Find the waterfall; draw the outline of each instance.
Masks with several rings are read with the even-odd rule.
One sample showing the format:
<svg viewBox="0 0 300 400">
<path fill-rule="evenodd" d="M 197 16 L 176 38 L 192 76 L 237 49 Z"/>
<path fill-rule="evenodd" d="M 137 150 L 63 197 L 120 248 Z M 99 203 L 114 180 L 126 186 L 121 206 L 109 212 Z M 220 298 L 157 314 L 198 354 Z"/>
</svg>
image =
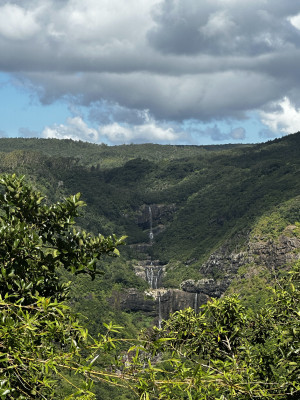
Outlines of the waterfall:
<svg viewBox="0 0 300 400">
<path fill-rule="evenodd" d="M 194 310 L 196 314 L 198 311 L 198 294 L 196 291 L 195 295 L 194 306 Z"/>
<path fill-rule="evenodd" d="M 162 267 L 157 267 L 155 273 L 156 271 L 154 278 L 154 287 L 152 288 L 157 289 L 158 289 L 159 285 L 159 281 L 161 277 L 162 273 L 163 272 Z"/>
<path fill-rule="evenodd" d="M 158 328 L 161 329 L 162 317 L 161 302 L 161 296 L 159 292 L 158 299 Z"/>
<path fill-rule="evenodd" d="M 152 244 L 154 238 L 152 225 L 153 225 L 152 213 L 151 206 L 149 206 L 149 234 L 150 244 Z"/>
<path fill-rule="evenodd" d="M 151 289 L 158 289 L 158 288 L 160 284 L 160 279 L 162 275 L 163 271 L 163 268 L 160 266 L 153 266 L 153 263 L 151 262 L 150 266 L 146 266 L 145 269 L 145 274 L 146 280 L 149 285 Z"/>
<path fill-rule="evenodd" d="M 154 271 L 152 266 L 148 267 L 146 267 L 145 270 L 146 280 L 150 287 L 151 288 L 153 288 L 154 276 Z"/>
</svg>

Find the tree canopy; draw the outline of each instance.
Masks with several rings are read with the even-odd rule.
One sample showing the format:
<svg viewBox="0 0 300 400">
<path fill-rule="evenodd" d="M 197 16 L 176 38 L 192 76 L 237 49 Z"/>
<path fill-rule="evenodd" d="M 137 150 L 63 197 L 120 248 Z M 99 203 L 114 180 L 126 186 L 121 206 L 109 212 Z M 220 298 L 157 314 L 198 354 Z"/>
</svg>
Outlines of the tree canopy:
<svg viewBox="0 0 300 400">
<path fill-rule="evenodd" d="M 81 344 L 86 349 L 87 345 L 91 346 L 92 354 L 103 345 L 103 341 L 89 343 L 88 332 L 81 326 L 64 301 L 68 298 L 69 284 L 61 282 L 60 271 L 64 269 L 74 274 L 87 274 L 94 278 L 101 271 L 99 262 L 106 255 L 118 255 L 118 246 L 123 243 L 124 238 L 98 236 L 95 236 L 75 227 L 75 219 L 79 214 L 79 210 L 84 204 L 80 199 L 80 193 L 55 204 L 48 204 L 45 198 L 24 181 L 24 177 L 6 175 L 1 177 L 0 182 L 2 189 L 0 196 L 0 310 L 1 314 L 0 325 L 0 398 L 17 399 L 43 399 L 58 398 L 54 391 L 56 378 L 64 379 L 61 368 L 77 371 L 81 368 L 85 376 Z M 87 359 L 91 353 L 85 353 Z"/>
<path fill-rule="evenodd" d="M 245 309 L 236 295 L 210 300 L 197 314 L 191 308 L 174 313 L 161 329 L 154 328 L 144 333 L 142 345 L 136 348 L 136 355 L 131 366 L 136 377 L 139 376 L 139 389 L 142 399 L 228 400 L 273 399 L 300 399 L 300 293 L 300 262 L 298 262 L 286 277 L 277 282 L 277 286 L 271 289 L 272 295 L 268 304 L 256 313 Z"/>
<path fill-rule="evenodd" d="M 66 270 L 74 274 L 88 274 L 93 279 L 101 270 L 101 260 L 106 256 L 118 255 L 118 246 L 123 243 L 124 238 L 95 236 L 76 227 L 75 220 L 83 204 L 78 193 L 58 203 L 48 204 L 47 199 L 25 182 L 24 177 L 5 175 L 0 178 L 1 191 L 0 201 L 0 399 L 91 399 L 95 397 L 91 389 L 95 381 L 105 381 L 131 388 L 132 395 L 143 400 L 169 399 L 206 400 L 245 400 L 258 399 L 297 400 L 300 393 L 300 294 L 300 262 L 296 263 L 289 273 L 278 281 L 272 292 L 269 302 L 257 312 L 245 309 L 236 295 L 211 300 L 196 313 L 192 308 L 176 312 L 159 329 L 155 327 L 143 332 L 138 340 L 124 341 L 116 336 L 121 328 L 107 323 L 105 333 L 100 333 L 97 339 L 91 338 L 87 330 L 82 327 L 66 303 L 70 285 L 60 280 L 60 271 Z M 61 393 L 57 390 L 58 384 L 71 386 L 73 390 Z M 132 344 L 128 352 L 124 342 Z M 113 350 L 113 359 L 108 355 Z M 78 376 L 84 378 L 80 383 Z"/>
</svg>

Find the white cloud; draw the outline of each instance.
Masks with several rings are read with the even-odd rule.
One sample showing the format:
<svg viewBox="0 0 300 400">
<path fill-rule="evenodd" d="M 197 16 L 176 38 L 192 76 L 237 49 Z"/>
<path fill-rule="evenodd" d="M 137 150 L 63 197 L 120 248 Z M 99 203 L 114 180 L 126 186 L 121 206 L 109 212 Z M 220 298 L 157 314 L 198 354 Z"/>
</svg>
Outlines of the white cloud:
<svg viewBox="0 0 300 400">
<path fill-rule="evenodd" d="M 12 40 L 24 40 L 28 39 L 34 35 L 38 32 L 40 28 L 36 20 L 35 13 L 27 10 L 14 4 L 6 4 L 0 8 L 0 34 L 6 38 Z"/>
<path fill-rule="evenodd" d="M 150 117 L 146 110 L 144 113 L 144 124 L 137 125 L 113 123 L 101 125 L 97 129 L 89 127 L 87 123 L 79 116 L 67 119 L 66 124 L 57 124 L 45 127 L 40 137 L 47 138 L 68 139 L 79 140 L 97 143 L 104 142 L 111 144 L 132 143 L 132 142 L 139 143 L 151 142 L 160 143 L 173 143 L 180 140 L 186 136 L 185 134 L 170 126 L 165 126 L 161 125 Z"/>
<path fill-rule="evenodd" d="M 267 112 L 261 112 L 261 119 L 262 123 L 269 127 L 273 132 L 277 132 L 292 133 L 296 132 L 300 130 L 300 109 L 295 107 L 286 96 L 283 99 L 276 103 L 273 103 L 273 106 L 277 108 L 275 111 Z"/>
<path fill-rule="evenodd" d="M 150 142 L 170 144 L 180 140 L 183 134 L 175 131 L 172 127 L 166 127 L 160 126 L 153 121 L 152 122 L 146 123 L 142 125 L 137 125 L 133 126 L 127 125 L 122 125 L 118 123 L 114 123 L 101 127 L 100 130 L 101 134 L 105 136 L 112 144 L 131 143 L 131 142 L 140 143 Z"/>
<path fill-rule="evenodd" d="M 64 124 L 45 127 L 43 135 L 99 141 L 105 130 L 108 140 L 119 142 L 122 138 L 128 142 L 142 140 L 172 142 L 182 135 L 172 120 L 179 123 L 193 119 L 199 124 L 247 118 L 249 111 L 262 109 L 273 101 L 289 94 L 300 104 L 299 77 L 298 65 L 300 61 L 300 0 L 253 0 L 246 2 L 239 0 L 59 0 L 2 0 L 0 4 L 0 69 L 12 74 L 17 71 L 20 81 L 29 83 L 26 87 L 35 91 L 42 104 L 49 104 L 59 99 L 81 106 L 88 106 L 93 112 L 93 127 L 97 122 L 102 128 L 92 129 L 83 121 L 71 119 Z M 225 131 L 212 128 L 207 134 L 215 140 L 244 140 L 242 130 Z M 155 120 L 144 121 L 141 114 L 147 108 Z M 276 125 L 274 114 L 264 117 L 271 124 Z M 97 104 L 109 104 L 105 112 Z"/>
<path fill-rule="evenodd" d="M 80 140 L 92 142 L 98 142 L 99 136 L 99 132 L 95 129 L 91 128 L 85 123 L 81 117 L 77 116 L 77 117 L 67 119 L 67 124 L 65 125 L 63 124 L 55 125 L 51 127 L 46 126 L 41 135 L 44 138 L 71 139 L 76 140 Z"/>
<path fill-rule="evenodd" d="M 100 52 L 104 55 L 108 54 L 112 57 L 115 50 L 120 51 L 125 48 L 128 51 L 144 40 L 144 33 L 146 29 L 151 27 L 153 23 L 151 18 L 150 11 L 155 0 L 128 0 L 123 2 L 118 0 L 70 0 L 56 7 L 48 1 L 44 12 L 41 16 L 45 23 L 44 35 L 46 42 L 53 39 L 59 47 L 67 52 L 67 57 L 79 55 L 91 58 L 95 57 L 94 62 L 100 56 Z M 75 46 L 70 48 L 70 44 L 75 44 Z"/>
<path fill-rule="evenodd" d="M 288 19 L 292 25 L 296 28 L 300 30 L 300 12 L 299 14 Z"/>
<path fill-rule="evenodd" d="M 226 12 L 227 11 L 221 10 L 210 15 L 208 19 L 208 22 L 204 26 L 200 28 L 200 32 L 209 37 L 218 36 L 218 35 L 227 36 L 236 26 L 235 22 L 231 20 L 231 19 Z"/>
</svg>

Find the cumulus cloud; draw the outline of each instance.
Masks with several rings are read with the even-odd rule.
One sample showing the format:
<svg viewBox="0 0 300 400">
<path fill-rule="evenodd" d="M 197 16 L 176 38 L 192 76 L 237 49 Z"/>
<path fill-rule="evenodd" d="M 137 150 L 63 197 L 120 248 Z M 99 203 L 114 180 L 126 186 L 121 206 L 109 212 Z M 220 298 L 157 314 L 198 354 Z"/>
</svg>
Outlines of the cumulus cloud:
<svg viewBox="0 0 300 400">
<path fill-rule="evenodd" d="M 249 2 L 206 0 L 199 2 L 195 0 L 179 0 L 175 2 L 164 0 L 157 5 L 154 15 L 156 25 L 148 34 L 149 40 L 152 46 L 161 51 L 179 54 L 207 53 L 212 54 L 233 54 L 256 55 L 267 53 L 276 50 L 282 49 L 286 46 L 294 46 L 299 44 L 299 35 L 291 28 L 287 17 L 300 11 L 296 0 L 291 1 L 283 8 L 279 1 L 271 1 L 253 0 Z"/>
<path fill-rule="evenodd" d="M 226 139 L 227 139 L 228 135 L 221 131 L 221 129 L 216 125 L 212 126 L 214 127 L 208 127 L 203 131 L 204 135 L 208 136 L 214 141 L 222 141 Z"/>
<path fill-rule="evenodd" d="M 128 144 L 133 142 L 137 143 L 154 142 L 164 144 L 169 144 L 179 142 L 185 138 L 186 134 L 178 130 L 173 127 L 160 125 L 154 120 L 147 116 L 147 112 L 145 112 L 144 123 L 139 125 L 121 124 L 116 122 L 98 126 L 96 129 L 88 126 L 81 116 L 77 116 L 72 118 L 68 118 L 65 124 L 57 124 L 45 127 L 41 135 L 44 138 L 71 139 L 76 140 L 80 140 L 97 143 L 106 142 L 109 144 L 119 144 L 124 143 Z"/>
<path fill-rule="evenodd" d="M 300 61 L 300 0 L 253 0 L 246 2 L 230 0 L 130 0 L 123 2 L 117 0 L 5 0 L 0 7 L 0 70 L 14 73 L 23 84 L 35 92 L 44 105 L 62 99 L 79 106 L 84 105 L 90 108 L 90 121 L 106 127 L 105 134 L 113 140 L 141 140 L 147 136 L 172 142 L 180 130 L 174 127 L 177 123 L 192 119 L 214 125 L 215 121 L 246 118 L 250 111 L 262 109 L 268 104 L 279 101 L 284 95 L 291 98 L 300 105 L 299 78 L 298 65 Z M 98 140 L 104 133 L 86 125 L 83 119 L 75 115 L 67 123 L 46 128 L 42 134 L 75 137 L 80 137 L 84 140 Z M 245 132 L 238 128 L 230 132 L 218 132 L 213 129 L 208 135 L 218 140 L 224 135 L 233 140 L 244 140 Z M 153 119 L 151 123 L 144 120 L 143 111 L 148 110 Z M 264 119 L 270 122 L 272 118 L 264 115 Z M 281 127 L 280 123 L 273 122 L 273 126 Z"/>
<path fill-rule="evenodd" d="M 183 76 L 167 76 L 155 73 L 137 72 L 131 74 L 95 73 L 84 76 L 75 74 L 70 75 L 60 74 L 53 76 L 49 73 L 39 74 L 30 74 L 30 81 L 40 85 L 45 89 L 40 99 L 46 104 L 59 97 L 63 97 L 69 94 L 80 99 L 83 104 L 92 105 L 94 110 L 104 102 L 97 99 L 104 99 L 113 106 L 121 105 L 123 111 L 127 109 L 143 111 L 147 108 L 156 119 L 163 120 L 175 120 L 180 121 L 193 118 L 207 121 L 214 118 L 224 118 L 229 117 L 244 118 L 244 112 L 261 106 L 275 95 L 280 95 L 284 83 L 273 78 L 255 72 L 235 71 L 224 71 L 211 74 L 207 73 L 197 74 L 187 74 Z M 101 113 L 101 106 L 98 113 Z"/>
<path fill-rule="evenodd" d="M 274 132 L 294 133 L 300 130 L 300 108 L 296 108 L 286 96 L 280 101 L 273 104 L 274 111 L 266 112 L 261 112 L 262 122 L 270 128 Z"/>
<path fill-rule="evenodd" d="M 77 116 L 78 117 L 68 118 L 67 120 L 67 124 L 63 124 L 55 125 L 51 127 L 45 127 L 41 135 L 44 138 L 71 139 L 76 140 L 80 140 L 92 142 L 98 142 L 99 136 L 99 132 L 95 129 L 91 128 L 85 123 L 81 117 Z"/>
<path fill-rule="evenodd" d="M 37 34 L 40 28 L 36 20 L 35 12 L 23 8 L 15 4 L 4 4 L 0 9 L 0 35 L 9 40 L 15 40 L 20 41 L 26 40 Z"/>
<path fill-rule="evenodd" d="M 182 133 L 176 131 L 171 127 L 165 127 L 157 125 L 154 121 L 150 122 L 141 125 L 133 126 L 121 125 L 117 123 L 113 123 L 109 125 L 103 126 L 100 130 L 102 135 L 103 135 L 108 139 L 110 143 L 116 144 L 127 143 L 136 143 L 153 142 L 163 144 L 171 144 L 180 141 L 182 137 Z"/>
<path fill-rule="evenodd" d="M 129 108 L 116 103 L 106 101 L 98 102 L 93 103 L 90 108 L 89 115 L 89 120 L 96 122 L 101 125 L 108 125 L 114 122 L 130 124 L 131 125 L 139 125 L 143 124 L 149 120 L 149 110 L 141 110 L 134 108 Z"/>
<path fill-rule="evenodd" d="M 300 13 L 294 16 L 289 19 L 292 25 L 298 29 L 300 30 Z"/>
</svg>

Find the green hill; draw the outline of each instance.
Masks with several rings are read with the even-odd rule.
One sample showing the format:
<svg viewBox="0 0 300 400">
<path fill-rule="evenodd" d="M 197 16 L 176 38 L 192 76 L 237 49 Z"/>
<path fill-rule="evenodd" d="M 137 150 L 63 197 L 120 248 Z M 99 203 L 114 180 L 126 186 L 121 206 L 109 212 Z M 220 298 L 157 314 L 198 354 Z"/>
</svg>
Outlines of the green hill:
<svg viewBox="0 0 300 400">
<path fill-rule="evenodd" d="M 265 288 L 277 274 L 284 273 L 288 262 L 299 257 L 300 239 L 299 225 L 300 217 L 300 132 L 279 139 L 255 145 L 187 146 L 166 146 L 153 144 L 110 146 L 54 139 L 0 139 L 0 172 L 23 174 L 52 201 L 80 191 L 87 206 L 77 224 L 95 233 L 127 235 L 127 245 L 122 248 L 120 258 L 103 265 L 104 275 L 94 281 L 81 277 L 74 280 L 71 302 L 73 309 L 82 313 L 92 335 L 102 331 L 102 323 L 111 321 L 126 326 L 126 335 L 133 338 L 139 329 L 152 324 L 158 312 L 155 308 L 155 300 L 149 298 L 143 291 L 150 287 L 145 281 L 146 271 L 153 263 L 161 272 L 159 284 L 164 287 L 166 304 L 173 311 L 176 303 L 193 305 L 199 291 L 204 296 L 219 296 L 224 293 L 239 292 L 247 307 L 256 308 L 263 304 L 267 295 Z M 97 392 L 101 399 L 131 398 L 100 386 Z M 185 294 L 191 303 L 182 303 Z M 61 279 L 73 279 L 65 273 Z"/>
<path fill-rule="evenodd" d="M 5 172 L 17 172 L 25 174 L 52 198 L 80 191 L 88 205 L 80 223 L 90 230 L 128 235 L 128 247 L 123 250 L 127 258 L 151 257 L 167 264 L 179 262 L 189 265 L 178 275 L 180 279 L 194 273 L 210 254 L 226 241 L 235 246 L 243 244 L 244 237 L 258 218 L 278 204 L 300 194 L 299 166 L 300 144 L 300 132 L 270 142 L 254 145 L 194 146 L 167 146 L 150 144 L 138 145 L 125 145 L 112 147 L 68 140 L 46 139 L 0 139 L 0 171 Z M 150 227 L 149 206 L 153 208 L 152 223 L 154 238 L 151 246 L 145 247 L 142 252 L 137 250 L 137 244 L 149 244 L 149 231 Z"/>
</svg>

